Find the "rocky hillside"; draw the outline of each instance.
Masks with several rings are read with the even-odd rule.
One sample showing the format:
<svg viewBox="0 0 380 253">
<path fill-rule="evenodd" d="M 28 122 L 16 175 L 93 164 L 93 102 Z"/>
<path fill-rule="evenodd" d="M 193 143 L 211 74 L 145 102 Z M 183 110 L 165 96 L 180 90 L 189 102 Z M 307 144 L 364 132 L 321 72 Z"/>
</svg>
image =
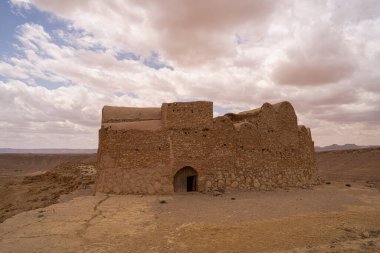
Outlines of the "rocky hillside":
<svg viewBox="0 0 380 253">
<path fill-rule="evenodd" d="M 48 206 L 57 202 L 60 196 L 71 193 L 76 190 L 91 189 L 94 183 L 96 172 L 95 163 L 64 163 L 42 174 L 32 176 L 20 177 L 0 177 L 0 223 L 6 219 L 18 213 L 25 211 Z"/>
<path fill-rule="evenodd" d="M 59 165 L 65 162 L 77 163 L 82 162 L 96 162 L 96 154 L 0 154 L 0 176 L 12 176 L 32 174 L 36 172 L 46 171 Z"/>
<path fill-rule="evenodd" d="M 370 182 L 380 184 L 380 147 L 376 148 L 369 148 L 352 150 L 330 151 L 320 152 L 316 153 L 317 162 L 317 166 L 320 175 L 323 179 L 333 181 L 360 182 Z"/>
</svg>

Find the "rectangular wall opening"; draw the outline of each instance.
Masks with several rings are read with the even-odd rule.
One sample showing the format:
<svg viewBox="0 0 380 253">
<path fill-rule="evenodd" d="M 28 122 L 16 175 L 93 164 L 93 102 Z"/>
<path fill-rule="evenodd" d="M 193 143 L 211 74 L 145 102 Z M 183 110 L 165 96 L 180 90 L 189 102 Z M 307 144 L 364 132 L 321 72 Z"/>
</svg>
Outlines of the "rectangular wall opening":
<svg viewBox="0 0 380 253">
<path fill-rule="evenodd" d="M 187 179 L 187 192 L 196 191 L 196 176 L 188 176 Z"/>
</svg>

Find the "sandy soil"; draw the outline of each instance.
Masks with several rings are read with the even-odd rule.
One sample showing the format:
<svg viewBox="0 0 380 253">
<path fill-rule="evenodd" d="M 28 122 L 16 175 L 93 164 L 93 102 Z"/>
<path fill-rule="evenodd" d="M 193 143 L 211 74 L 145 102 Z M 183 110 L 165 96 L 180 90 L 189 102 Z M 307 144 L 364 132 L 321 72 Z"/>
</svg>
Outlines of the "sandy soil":
<svg viewBox="0 0 380 253">
<path fill-rule="evenodd" d="M 0 224 L 0 245 L 3 252 L 380 252 L 380 193 L 377 189 L 356 185 L 348 188 L 341 183 L 334 183 L 329 185 L 322 185 L 309 190 L 280 190 L 271 192 L 226 194 L 218 197 L 196 193 L 168 196 L 134 196 L 102 195 L 78 197 L 66 202 L 52 205 L 48 207 L 21 213 Z"/>
<path fill-rule="evenodd" d="M 94 155 L 82 157 L 77 155 L 63 157 L 75 163 L 66 163 L 51 169 L 58 163 L 62 162 L 60 157 L 41 155 L 35 158 L 28 155 L 19 161 L 16 157 L 6 156 L 0 159 L 0 252 L 311 252 L 380 252 L 380 167 L 380 148 L 354 151 L 337 151 L 317 153 L 317 166 L 322 177 L 329 183 L 310 189 L 294 189 L 265 192 L 228 193 L 218 197 L 198 193 L 167 196 L 124 196 L 97 194 L 93 197 L 94 164 L 76 162 L 77 159 L 94 159 Z"/>
<path fill-rule="evenodd" d="M 321 177 L 326 180 L 346 182 L 365 182 L 376 187 L 380 188 L 380 148 L 368 148 L 364 149 L 334 151 L 320 152 L 316 153 L 317 167 Z"/>
<path fill-rule="evenodd" d="M 26 173 L 30 176 L 0 176 L 0 223 L 6 219 L 18 213 L 50 205 L 58 202 L 60 197 L 68 199 L 68 196 L 61 196 L 81 189 L 80 193 L 94 193 L 91 189 L 94 183 L 95 175 L 96 172 L 94 164 L 88 163 L 64 163 L 44 173 L 35 173 Z"/>
</svg>

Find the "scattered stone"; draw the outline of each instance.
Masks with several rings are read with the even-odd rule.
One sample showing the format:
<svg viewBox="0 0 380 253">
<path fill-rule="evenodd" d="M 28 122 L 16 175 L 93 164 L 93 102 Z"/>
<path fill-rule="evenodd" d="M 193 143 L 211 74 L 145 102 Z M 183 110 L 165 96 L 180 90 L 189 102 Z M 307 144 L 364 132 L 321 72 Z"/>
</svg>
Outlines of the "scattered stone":
<svg viewBox="0 0 380 253">
<path fill-rule="evenodd" d="M 349 228 L 343 228 L 344 231 L 348 232 L 352 232 L 353 230 Z"/>
<path fill-rule="evenodd" d="M 218 189 L 213 191 L 213 196 L 220 196 L 224 194 L 225 193 L 224 189 Z"/>
<path fill-rule="evenodd" d="M 371 237 L 380 237 L 380 230 L 374 230 L 370 231 L 370 233 Z"/>
<path fill-rule="evenodd" d="M 361 234 L 362 238 L 369 238 L 370 236 L 369 232 L 366 231 Z"/>
<path fill-rule="evenodd" d="M 367 245 L 371 247 L 375 246 L 377 244 L 373 241 L 369 241 Z"/>
</svg>

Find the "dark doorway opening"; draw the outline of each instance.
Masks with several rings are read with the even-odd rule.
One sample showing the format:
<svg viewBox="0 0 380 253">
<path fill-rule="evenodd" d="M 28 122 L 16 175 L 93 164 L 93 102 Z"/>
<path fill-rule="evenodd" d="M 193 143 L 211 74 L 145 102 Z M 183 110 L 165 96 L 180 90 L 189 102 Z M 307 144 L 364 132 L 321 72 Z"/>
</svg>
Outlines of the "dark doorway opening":
<svg viewBox="0 0 380 253">
<path fill-rule="evenodd" d="M 189 192 L 196 191 L 197 189 L 197 173 L 192 167 L 188 166 L 185 167 L 181 169 L 175 174 L 173 182 L 175 192 Z"/>
<path fill-rule="evenodd" d="M 196 176 L 188 176 L 187 179 L 187 192 L 196 191 Z"/>
</svg>

